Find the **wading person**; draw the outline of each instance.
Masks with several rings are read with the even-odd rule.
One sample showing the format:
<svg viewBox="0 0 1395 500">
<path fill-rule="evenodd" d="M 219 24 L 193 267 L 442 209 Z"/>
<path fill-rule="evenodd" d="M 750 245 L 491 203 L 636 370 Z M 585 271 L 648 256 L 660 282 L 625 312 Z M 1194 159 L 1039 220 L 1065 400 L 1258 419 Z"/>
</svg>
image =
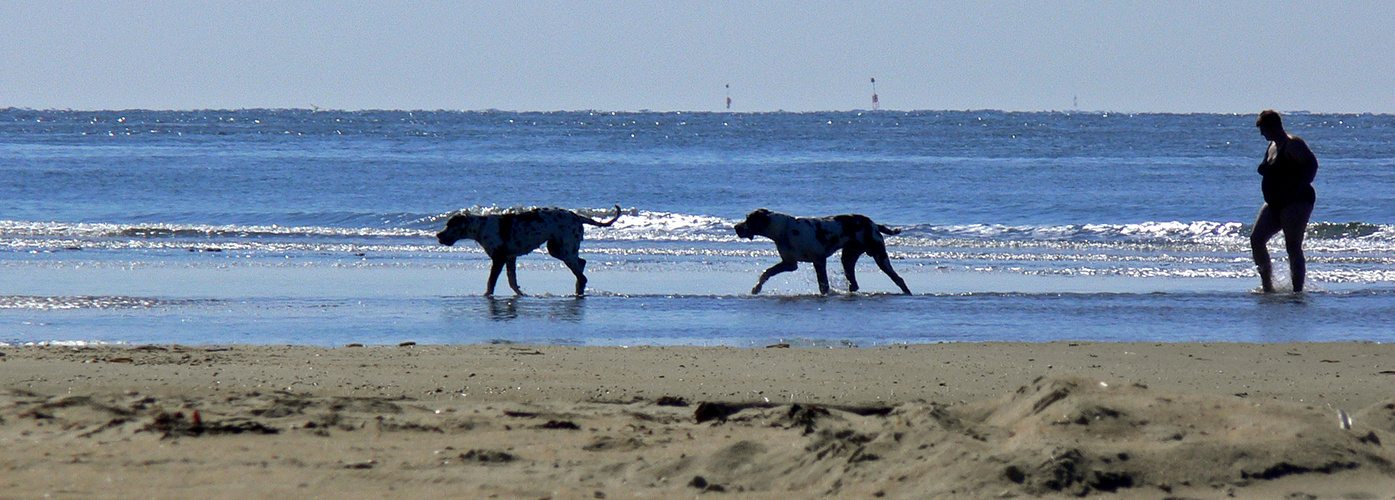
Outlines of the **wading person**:
<svg viewBox="0 0 1395 500">
<path fill-rule="evenodd" d="M 1305 261 L 1302 248 L 1304 233 L 1315 204 L 1315 191 L 1312 186 L 1318 166 L 1315 156 L 1301 138 L 1285 133 L 1279 113 L 1267 109 L 1260 114 L 1256 124 L 1260 132 L 1270 143 L 1258 171 L 1262 178 L 1262 190 L 1264 201 L 1254 225 L 1251 241 L 1252 253 L 1260 275 L 1263 291 L 1273 292 L 1271 260 L 1267 248 L 1267 243 L 1277 232 L 1283 232 L 1289 263 L 1293 292 L 1302 292 L 1305 278 Z"/>
</svg>

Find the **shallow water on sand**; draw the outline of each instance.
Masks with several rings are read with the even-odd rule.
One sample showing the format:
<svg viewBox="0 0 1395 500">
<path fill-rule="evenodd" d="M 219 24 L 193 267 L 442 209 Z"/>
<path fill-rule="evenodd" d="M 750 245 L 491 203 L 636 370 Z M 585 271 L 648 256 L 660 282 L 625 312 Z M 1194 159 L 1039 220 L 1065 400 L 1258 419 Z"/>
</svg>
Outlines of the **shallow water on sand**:
<svg viewBox="0 0 1395 500">
<path fill-rule="evenodd" d="M 1249 280 L 1180 279 L 1145 291 L 1129 278 L 1021 277 L 992 283 L 937 270 L 902 272 L 918 296 L 892 295 L 889 279 L 866 277 L 864 286 L 882 292 L 821 296 L 808 294 L 815 286 L 810 275 L 774 279 L 765 294 L 714 293 L 714 289 L 743 290 L 753 281 L 753 272 L 675 273 L 601 270 L 591 274 L 593 293 L 583 298 L 567 297 L 571 275 L 562 269 L 524 269 L 521 282 L 538 296 L 479 296 L 484 268 L 245 268 L 48 269 L 44 274 L 55 280 L 27 295 L 0 296 L 0 319 L 8 327 L 0 341 L 18 343 L 50 340 L 99 340 L 108 342 L 210 344 L 301 344 L 320 345 L 422 343 L 533 343 L 579 345 L 735 345 L 859 346 L 948 341 L 1039 341 L 1060 340 L 1288 342 L 1292 341 L 1393 340 L 1388 318 L 1395 317 L 1395 291 L 1335 290 L 1261 296 L 1244 289 Z M 77 295 L 94 289 L 73 284 L 93 280 L 105 283 L 110 295 Z M 177 288 L 193 298 L 162 298 L 161 287 Z"/>
</svg>

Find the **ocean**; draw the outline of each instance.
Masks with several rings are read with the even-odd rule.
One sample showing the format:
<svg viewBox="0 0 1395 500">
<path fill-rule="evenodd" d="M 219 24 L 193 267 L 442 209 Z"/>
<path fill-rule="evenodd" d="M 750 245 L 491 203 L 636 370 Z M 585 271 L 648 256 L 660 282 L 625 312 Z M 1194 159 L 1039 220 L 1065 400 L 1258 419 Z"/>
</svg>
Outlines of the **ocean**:
<svg viewBox="0 0 1395 500">
<path fill-rule="evenodd" d="M 1307 141 L 1319 159 L 1318 200 L 1307 235 L 1308 292 L 1259 295 L 1247 238 L 1261 201 L 1256 167 L 1267 144 L 1254 127 L 1255 115 L 965 111 L 779 113 L 348 111 L 294 110 L 176 111 L 47 111 L 3 108 L 0 112 L 0 343 L 362 344 L 769 345 L 852 347 L 951 341 L 1395 341 L 1395 115 L 1284 114 L 1286 128 Z M 894 266 L 916 295 L 903 296 L 866 256 L 858 267 L 862 292 L 848 293 L 836 256 L 830 269 L 835 294 L 819 296 L 811 265 L 773 278 L 760 296 L 749 293 L 760 272 L 779 261 L 770 239 L 739 240 L 731 227 L 761 206 L 800 217 L 860 213 L 903 232 L 887 239 Z M 612 228 L 587 228 L 583 248 L 590 294 L 573 298 L 571 273 L 543 250 L 519 259 L 520 298 L 501 282 L 494 298 L 482 296 L 490 262 L 473 241 L 442 247 L 434 236 L 455 213 L 500 213 L 537 206 L 556 206 L 607 219 L 618 203 L 623 215 Z M 1287 282 L 1282 237 L 1270 243 L 1279 282 Z"/>
</svg>

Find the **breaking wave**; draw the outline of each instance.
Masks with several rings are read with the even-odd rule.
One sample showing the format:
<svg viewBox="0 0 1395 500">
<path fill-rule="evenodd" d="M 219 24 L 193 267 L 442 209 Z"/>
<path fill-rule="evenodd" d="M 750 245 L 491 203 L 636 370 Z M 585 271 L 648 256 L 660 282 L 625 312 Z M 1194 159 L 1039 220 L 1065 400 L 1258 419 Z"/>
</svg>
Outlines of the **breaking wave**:
<svg viewBox="0 0 1395 500">
<path fill-rule="evenodd" d="M 464 212 L 489 215 L 521 211 L 530 207 L 472 207 L 452 212 L 399 217 L 403 223 L 381 227 L 349 227 L 326 225 L 267 225 L 144 223 L 134 224 L 0 221 L 0 247 L 17 250 L 79 248 L 181 248 L 206 244 L 228 249 L 276 248 L 339 251 L 437 251 L 433 236 L 450 216 Z M 903 226 L 901 235 L 888 237 L 888 244 L 906 251 L 952 248 L 1021 248 L 1092 249 L 1208 251 L 1213 250 L 1233 251 L 1248 248 L 1251 225 L 1238 222 L 1174 221 L 1119 224 L 1022 225 L 986 224 L 926 224 Z M 622 242 L 636 252 L 645 253 L 644 244 L 650 241 L 672 251 L 672 243 L 690 243 L 693 251 L 710 250 L 702 246 L 739 242 L 732 228 L 737 220 L 711 216 L 628 209 L 613 226 L 604 228 L 586 227 L 589 242 Z M 1309 225 L 1306 235 L 1309 247 L 1316 251 L 1395 252 L 1395 226 L 1357 222 L 1318 222 Z M 577 211 L 595 219 L 609 219 L 615 209 L 596 208 Z"/>
<path fill-rule="evenodd" d="M 183 306 L 209 301 L 174 300 L 140 297 L 116 296 L 30 296 L 14 295 L 8 296 L 0 295 L 0 309 L 58 310 L 100 309 L 105 310 L 136 309 L 150 309 L 160 307 Z"/>
</svg>

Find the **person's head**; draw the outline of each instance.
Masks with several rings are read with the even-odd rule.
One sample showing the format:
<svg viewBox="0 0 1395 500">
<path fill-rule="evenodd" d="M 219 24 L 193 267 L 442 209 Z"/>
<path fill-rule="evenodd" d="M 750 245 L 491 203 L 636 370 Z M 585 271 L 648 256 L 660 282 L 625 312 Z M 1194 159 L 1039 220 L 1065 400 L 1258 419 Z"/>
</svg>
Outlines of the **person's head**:
<svg viewBox="0 0 1395 500">
<path fill-rule="evenodd" d="M 1275 140 L 1279 140 L 1287 137 L 1284 131 L 1280 115 L 1275 111 L 1271 109 L 1265 110 L 1259 114 L 1256 124 L 1263 136 L 1271 141 Z"/>
</svg>

